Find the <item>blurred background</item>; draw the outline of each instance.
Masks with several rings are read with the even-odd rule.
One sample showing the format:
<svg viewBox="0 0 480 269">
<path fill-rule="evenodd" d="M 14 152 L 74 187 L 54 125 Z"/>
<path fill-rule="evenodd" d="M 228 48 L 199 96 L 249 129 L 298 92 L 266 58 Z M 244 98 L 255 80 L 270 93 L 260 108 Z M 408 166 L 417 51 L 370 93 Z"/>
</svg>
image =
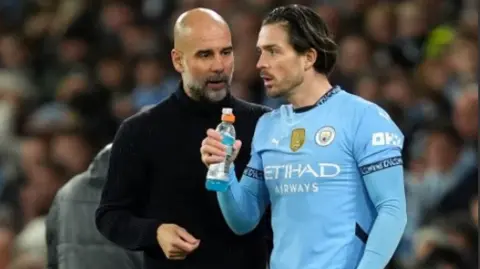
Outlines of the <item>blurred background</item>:
<svg viewBox="0 0 480 269">
<path fill-rule="evenodd" d="M 310 5 L 325 19 L 339 45 L 339 60 L 331 78 L 332 82 L 385 108 L 406 135 L 404 155 L 405 160 L 409 223 L 391 268 L 428 268 L 471 269 L 478 268 L 478 181 L 477 158 L 478 116 L 478 54 L 477 45 L 478 17 L 476 0 L 344 0 L 290 1 L 260 0 L 131 0 L 0 0 L 0 269 L 44 268 L 46 255 L 45 218 L 57 190 L 74 175 L 85 170 L 96 153 L 112 139 L 121 121 L 144 107 L 158 102 L 174 91 L 179 77 L 172 68 L 170 58 L 172 24 L 181 12 L 199 6 L 212 8 L 228 20 L 233 32 L 236 61 L 232 93 L 240 98 L 274 107 L 281 105 L 282 101 L 267 98 L 255 67 L 256 60 L 255 45 L 262 16 L 275 6 L 291 3 Z"/>
</svg>

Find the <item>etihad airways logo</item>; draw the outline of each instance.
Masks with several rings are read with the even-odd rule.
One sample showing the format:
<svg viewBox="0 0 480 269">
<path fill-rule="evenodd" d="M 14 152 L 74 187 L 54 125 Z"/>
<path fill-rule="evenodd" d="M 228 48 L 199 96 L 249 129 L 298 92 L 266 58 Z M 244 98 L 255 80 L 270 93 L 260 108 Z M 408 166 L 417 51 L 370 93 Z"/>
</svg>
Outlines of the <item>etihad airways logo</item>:
<svg viewBox="0 0 480 269">
<path fill-rule="evenodd" d="M 318 163 L 314 164 L 291 164 L 273 165 L 269 165 L 264 167 L 264 176 L 265 180 L 275 180 L 290 179 L 313 178 L 333 178 L 339 175 L 341 171 L 341 169 L 339 165 L 332 163 Z"/>
<path fill-rule="evenodd" d="M 271 165 L 264 167 L 264 179 L 273 183 L 274 184 L 268 184 L 271 191 L 278 195 L 286 195 L 306 193 L 315 193 L 319 191 L 319 181 L 315 179 L 335 178 L 341 173 L 341 169 L 339 165 L 332 163 L 315 163 L 313 164 L 293 164 Z"/>
</svg>

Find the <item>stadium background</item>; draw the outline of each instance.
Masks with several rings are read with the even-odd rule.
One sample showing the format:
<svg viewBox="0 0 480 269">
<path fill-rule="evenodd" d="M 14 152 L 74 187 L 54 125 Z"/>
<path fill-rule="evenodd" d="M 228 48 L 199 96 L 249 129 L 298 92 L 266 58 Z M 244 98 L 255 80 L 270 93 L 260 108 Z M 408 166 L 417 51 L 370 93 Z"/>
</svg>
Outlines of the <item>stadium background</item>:
<svg viewBox="0 0 480 269">
<path fill-rule="evenodd" d="M 392 268 L 409 268 L 420 261 L 449 264 L 456 268 L 478 268 L 477 248 L 478 202 L 477 140 L 478 132 L 477 36 L 478 18 L 475 0 L 422 0 L 398 1 L 376 0 L 274 1 L 266 0 L 150 0 L 124 1 L 84 0 L 0 0 L 0 268 L 43 268 L 46 248 L 44 219 L 56 191 L 72 176 L 85 170 L 95 153 L 111 140 L 121 120 L 167 96 L 176 86 L 178 76 L 171 67 L 170 58 L 172 23 L 181 12 L 199 6 L 213 8 L 228 20 L 233 32 L 235 52 L 235 71 L 232 91 L 234 95 L 255 102 L 277 107 L 282 101 L 266 99 L 255 66 L 256 59 L 255 44 L 262 15 L 276 5 L 295 2 L 313 6 L 328 23 L 340 47 L 338 64 L 330 79 L 345 89 L 383 106 L 406 134 L 405 155 L 409 223 Z"/>
</svg>

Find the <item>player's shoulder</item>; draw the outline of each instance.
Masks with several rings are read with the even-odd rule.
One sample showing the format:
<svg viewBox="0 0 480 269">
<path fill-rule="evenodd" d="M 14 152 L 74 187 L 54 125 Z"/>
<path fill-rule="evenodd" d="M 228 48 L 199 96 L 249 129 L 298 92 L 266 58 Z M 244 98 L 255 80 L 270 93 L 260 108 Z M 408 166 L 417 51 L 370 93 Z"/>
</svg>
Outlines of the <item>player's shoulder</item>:
<svg viewBox="0 0 480 269">
<path fill-rule="evenodd" d="M 373 131 L 373 135 L 387 135 L 397 137 L 403 136 L 402 132 L 386 110 L 380 105 L 350 93 L 344 92 L 345 100 L 341 101 L 346 111 L 350 111 L 352 113 L 350 119 L 351 119 L 350 126 L 355 126 L 350 130 L 356 130 L 354 134 L 356 136 L 359 131 L 369 134 Z"/>
<path fill-rule="evenodd" d="M 375 108 L 376 104 L 361 97 L 343 90 L 338 95 L 338 97 L 337 102 L 342 104 L 342 106 L 340 106 L 342 110 L 350 111 L 354 113 L 358 113 L 366 110 Z"/>
<path fill-rule="evenodd" d="M 350 93 L 346 91 L 342 91 L 342 92 L 337 100 L 340 105 L 336 106 L 341 109 L 343 113 L 351 114 L 355 118 L 361 119 L 363 117 L 379 117 L 390 118 L 388 114 L 382 107 L 375 103 L 365 99 L 361 97 Z"/>
<path fill-rule="evenodd" d="M 275 124 L 275 120 L 280 120 L 283 114 L 287 113 L 289 105 L 290 104 L 284 104 L 277 108 L 273 109 L 271 109 L 267 112 L 262 115 L 259 120 L 259 125 L 264 125 Z"/>
</svg>

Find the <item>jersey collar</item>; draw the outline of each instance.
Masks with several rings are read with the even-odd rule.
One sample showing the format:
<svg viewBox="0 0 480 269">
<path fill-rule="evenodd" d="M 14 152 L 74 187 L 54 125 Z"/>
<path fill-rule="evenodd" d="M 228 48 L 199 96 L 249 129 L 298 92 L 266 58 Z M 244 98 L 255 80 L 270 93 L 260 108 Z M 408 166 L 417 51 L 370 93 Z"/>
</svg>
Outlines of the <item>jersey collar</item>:
<svg viewBox="0 0 480 269">
<path fill-rule="evenodd" d="M 329 90 L 314 104 L 313 105 L 296 108 L 293 109 L 293 112 L 296 113 L 303 113 L 308 111 L 318 106 L 322 105 L 332 98 L 331 97 L 341 91 L 340 87 L 336 86 Z"/>
</svg>

